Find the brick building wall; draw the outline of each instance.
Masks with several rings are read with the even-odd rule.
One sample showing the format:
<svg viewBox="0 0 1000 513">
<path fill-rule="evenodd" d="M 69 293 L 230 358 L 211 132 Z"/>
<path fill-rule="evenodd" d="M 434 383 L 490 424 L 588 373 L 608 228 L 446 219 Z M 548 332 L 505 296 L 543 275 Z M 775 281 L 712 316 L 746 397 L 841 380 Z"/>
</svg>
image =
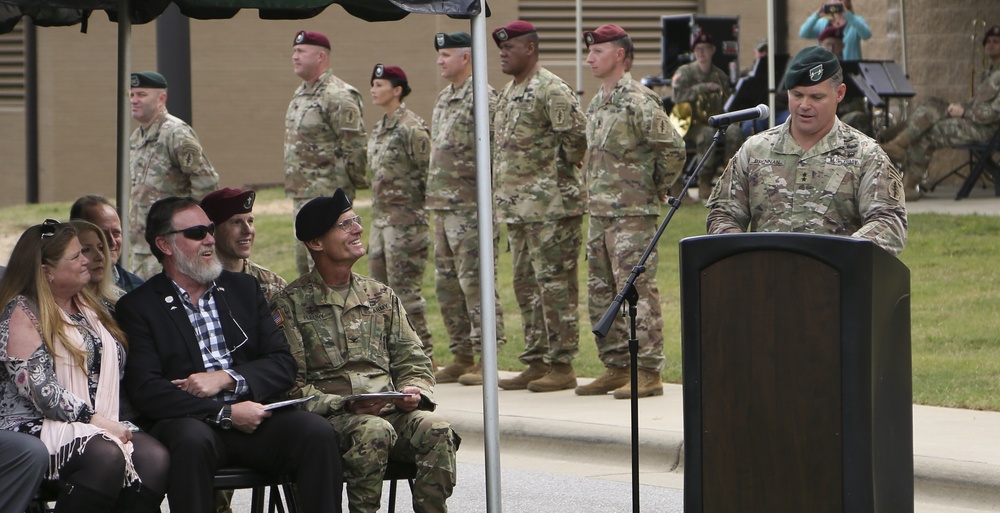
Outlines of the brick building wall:
<svg viewBox="0 0 1000 513">
<path fill-rule="evenodd" d="M 445 85 L 436 68 L 431 35 L 439 31 L 469 30 L 469 22 L 440 16 L 412 15 L 399 22 L 369 23 L 351 17 L 335 5 L 311 20 L 285 21 L 259 20 L 255 11 L 243 11 L 231 20 L 191 21 L 193 104 L 194 126 L 225 187 L 253 183 L 277 183 L 283 180 L 282 163 L 283 117 L 291 93 L 299 83 L 290 66 L 290 40 L 299 28 L 326 32 L 335 46 L 331 58 L 334 72 L 360 89 L 367 102 L 369 73 L 376 62 L 400 65 L 407 71 L 414 91 L 406 102 L 416 113 L 429 120 L 435 94 Z M 93 14 L 87 35 L 76 28 L 39 28 L 40 136 L 40 201 L 68 201 L 86 192 L 115 196 L 115 78 L 117 30 L 102 12 Z M 905 0 L 907 66 L 917 98 L 934 95 L 956 100 L 968 97 L 972 65 L 981 70 L 980 24 L 973 39 L 973 19 L 984 20 L 986 27 L 1000 22 L 996 0 Z M 678 14 L 694 5 L 704 14 L 741 16 L 741 65 L 750 66 L 752 44 L 766 35 L 766 2 L 758 0 L 641 1 L 645 14 L 617 13 L 598 0 L 584 0 L 584 29 L 618 19 L 627 29 L 655 24 L 659 14 Z M 0 171 L 5 186 L 0 187 L 0 206 L 25 202 L 24 106 L 0 104 Z M 863 44 L 864 58 L 902 61 L 902 34 L 899 21 L 901 0 L 854 0 L 855 11 L 867 19 L 874 36 Z M 487 22 L 488 32 L 520 16 L 540 24 L 551 18 L 551 10 L 572 9 L 572 1 L 542 2 L 548 11 L 525 8 L 530 0 L 491 2 L 493 15 Z M 817 0 L 777 0 L 787 20 L 788 48 L 792 54 L 813 42 L 797 38 L 799 24 L 822 3 Z M 556 50 L 568 43 L 542 32 L 542 63 L 575 86 L 576 58 Z M 155 23 L 132 27 L 132 70 L 155 68 Z M 490 40 L 487 49 L 490 84 L 499 88 L 509 77 L 500 74 L 495 47 Z M 653 54 L 637 60 L 632 74 L 638 78 L 659 73 L 659 59 Z M 598 86 L 585 65 L 580 86 L 585 104 Z M 383 112 L 367 103 L 365 111 L 366 126 L 371 127 Z M 936 160 L 936 170 L 962 157 L 946 152 Z"/>
</svg>

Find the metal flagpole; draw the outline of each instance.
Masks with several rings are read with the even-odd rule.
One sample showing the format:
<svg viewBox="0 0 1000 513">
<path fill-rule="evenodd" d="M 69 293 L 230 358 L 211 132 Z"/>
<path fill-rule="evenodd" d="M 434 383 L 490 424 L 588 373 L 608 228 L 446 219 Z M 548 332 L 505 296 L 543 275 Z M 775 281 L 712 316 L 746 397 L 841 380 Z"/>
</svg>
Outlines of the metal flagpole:
<svg viewBox="0 0 1000 513">
<path fill-rule="evenodd" d="M 118 0 L 118 77 L 117 100 L 117 151 L 116 172 L 117 182 L 116 199 L 120 217 L 123 221 L 123 229 L 125 233 L 129 233 L 128 221 L 130 190 L 130 172 L 129 131 L 131 119 L 129 95 L 130 91 L 130 66 L 131 50 L 130 37 L 131 33 L 130 0 Z M 121 251 L 122 267 L 129 269 L 129 237 L 125 235 L 122 239 Z"/>
<path fill-rule="evenodd" d="M 776 98 L 775 68 L 776 64 L 777 48 L 775 41 L 774 16 L 774 0 L 768 0 L 767 7 L 767 38 L 768 44 L 768 69 L 769 127 L 775 126 Z"/>
<path fill-rule="evenodd" d="M 498 513 L 502 512 L 500 477 L 498 391 L 494 253 L 493 243 L 492 184 L 487 68 L 485 11 L 472 16 L 471 26 L 473 61 L 473 82 L 477 175 L 478 225 L 480 261 L 481 317 L 483 384 L 484 442 L 486 466 L 487 513 Z"/>
</svg>

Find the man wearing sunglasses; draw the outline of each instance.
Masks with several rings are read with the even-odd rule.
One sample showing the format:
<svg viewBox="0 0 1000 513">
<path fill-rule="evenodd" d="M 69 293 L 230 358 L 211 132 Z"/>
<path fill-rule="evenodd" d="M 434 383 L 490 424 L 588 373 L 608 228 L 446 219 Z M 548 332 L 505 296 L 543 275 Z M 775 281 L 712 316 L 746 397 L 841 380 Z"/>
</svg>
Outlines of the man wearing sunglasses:
<svg viewBox="0 0 1000 513">
<path fill-rule="evenodd" d="M 272 303 L 275 321 L 288 339 L 299 370 L 291 397 L 315 397 L 304 405 L 307 410 L 327 418 L 336 429 L 342 452 L 350 513 L 373 513 L 379 509 L 384 471 L 390 459 L 417 463 L 417 474 L 412 487 L 414 511 L 446 512 L 446 502 L 455 484 L 455 453 L 459 440 L 447 420 L 433 412 L 436 406 L 433 395 L 434 379 L 431 364 L 399 298 L 387 285 L 352 272 L 352 265 L 367 253 L 361 239 L 363 229 L 343 189 L 338 189 L 332 197 L 318 197 L 305 204 L 294 220 L 296 237 L 305 244 L 314 262 L 313 270 L 290 283 Z M 397 396 L 362 395 L 399 391 Z"/>
<path fill-rule="evenodd" d="M 263 404 L 279 399 L 295 382 L 296 364 L 282 332 L 277 329 L 258 282 L 252 276 L 223 270 L 215 252 L 215 226 L 193 198 L 168 197 L 151 205 L 144 237 L 164 270 L 118 301 L 116 315 L 129 340 L 129 356 L 125 373 L 125 389 L 149 432 L 170 449 L 171 461 L 168 492 L 171 511 L 210 513 L 213 505 L 213 476 L 217 468 L 229 466 L 248 467 L 258 472 L 290 478 L 297 486 L 298 498 L 306 511 L 327 512 L 340 511 L 341 491 L 340 459 L 334 431 L 325 420 L 295 408 L 266 410 Z"/>
</svg>

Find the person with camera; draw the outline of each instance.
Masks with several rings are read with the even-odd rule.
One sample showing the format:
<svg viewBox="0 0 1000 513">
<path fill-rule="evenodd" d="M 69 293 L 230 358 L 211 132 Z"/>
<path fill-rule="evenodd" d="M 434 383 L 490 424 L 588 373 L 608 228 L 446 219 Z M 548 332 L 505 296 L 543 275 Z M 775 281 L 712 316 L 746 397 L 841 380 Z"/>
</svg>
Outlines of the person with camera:
<svg viewBox="0 0 1000 513">
<path fill-rule="evenodd" d="M 811 39 L 817 38 L 828 27 L 843 28 L 843 48 L 841 60 L 852 61 L 862 60 L 861 41 L 869 39 L 872 34 L 871 30 L 863 17 L 854 13 L 851 0 L 825 0 L 821 6 L 807 18 L 800 28 L 799 34 L 800 38 Z"/>
</svg>

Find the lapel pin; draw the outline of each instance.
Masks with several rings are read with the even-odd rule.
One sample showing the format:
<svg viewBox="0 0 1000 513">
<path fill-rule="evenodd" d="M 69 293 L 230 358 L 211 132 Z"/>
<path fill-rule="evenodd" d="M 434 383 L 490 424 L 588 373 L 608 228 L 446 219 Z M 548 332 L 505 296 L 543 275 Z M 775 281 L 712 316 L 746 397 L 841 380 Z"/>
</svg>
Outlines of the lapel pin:
<svg viewBox="0 0 1000 513">
<path fill-rule="evenodd" d="M 172 297 L 174 296 L 166 296 L 164 299 L 164 301 L 168 304 L 174 303 L 173 302 L 174 298 Z"/>
</svg>

